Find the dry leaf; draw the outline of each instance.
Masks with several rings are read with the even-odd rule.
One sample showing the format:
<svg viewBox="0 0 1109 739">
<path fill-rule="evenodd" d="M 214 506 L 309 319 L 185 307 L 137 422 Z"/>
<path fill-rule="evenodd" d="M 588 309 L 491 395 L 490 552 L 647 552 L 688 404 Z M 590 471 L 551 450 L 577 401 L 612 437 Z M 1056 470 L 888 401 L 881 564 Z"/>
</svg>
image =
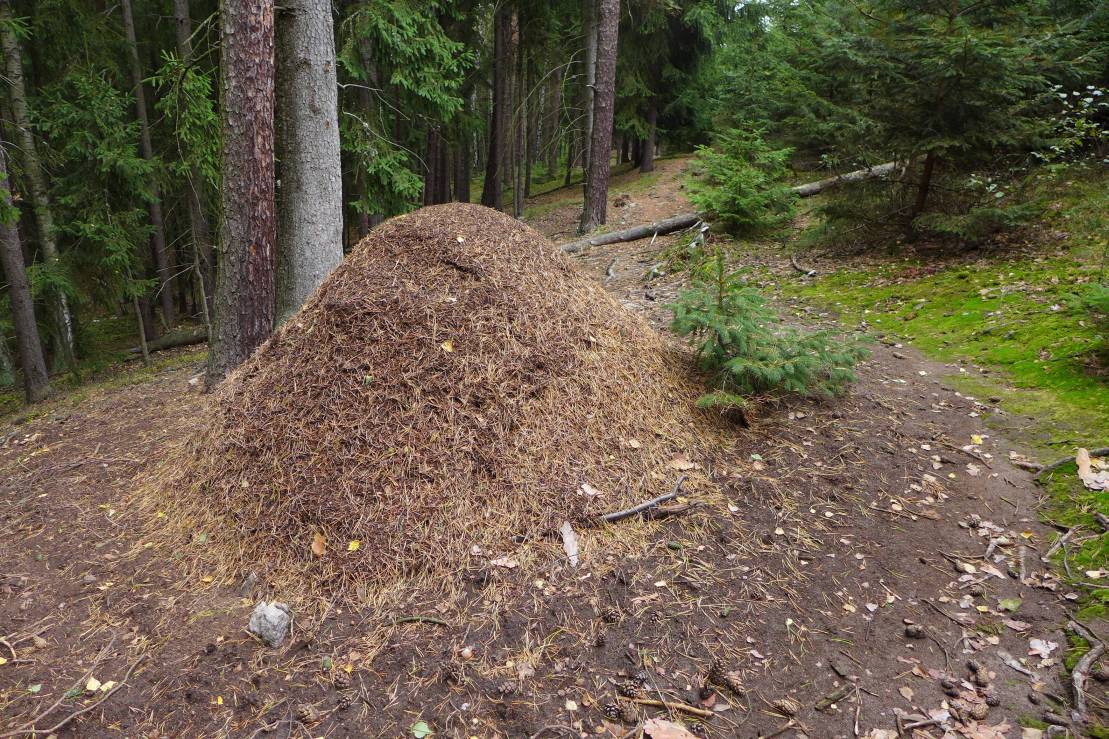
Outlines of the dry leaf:
<svg viewBox="0 0 1109 739">
<path fill-rule="evenodd" d="M 688 471 L 696 468 L 698 465 L 690 461 L 685 456 L 678 456 L 670 461 L 667 466 L 671 469 L 679 471 Z"/>
<path fill-rule="evenodd" d="M 492 565 L 508 569 L 513 569 L 519 565 L 518 561 L 509 557 L 502 557 L 489 561 Z"/>
<path fill-rule="evenodd" d="M 86 684 L 85 689 L 89 692 L 95 692 L 99 690 L 101 686 L 101 682 L 94 677 L 90 676 Z"/>
<path fill-rule="evenodd" d="M 1084 448 L 1079 448 L 1076 455 L 1076 460 L 1078 476 L 1086 487 L 1091 490 L 1109 490 L 1109 471 L 1100 471 L 1095 473 L 1092 468 L 1092 463 L 1089 452 Z"/>
<path fill-rule="evenodd" d="M 653 718 L 646 721 L 643 728 L 644 733 L 652 739 L 696 739 L 696 736 L 680 725 L 667 720 L 657 718 Z"/>
<path fill-rule="evenodd" d="M 1049 657 L 1054 650 L 1058 647 L 1058 643 L 1051 641 L 1039 639 L 1031 639 L 1029 642 L 1029 655 L 1037 655 L 1045 659 Z"/>
<path fill-rule="evenodd" d="M 347 551 L 352 552 L 357 551 L 361 546 L 361 540 L 351 540 L 348 544 Z"/>
<path fill-rule="evenodd" d="M 907 701 L 911 703 L 913 699 L 914 692 L 911 688 L 907 686 L 903 686 L 898 689 L 898 691 Z"/>
<path fill-rule="evenodd" d="M 454 348 L 452 339 L 442 342 L 441 347 L 444 351 L 448 353 L 453 352 Z"/>
<path fill-rule="evenodd" d="M 321 533 L 317 532 L 313 534 L 311 546 L 311 550 L 314 555 L 321 558 L 325 553 L 326 545 L 325 539 Z"/>
<path fill-rule="evenodd" d="M 597 489 L 588 483 L 583 483 L 580 487 L 580 492 L 590 497 L 595 497 L 601 495 L 601 491 Z"/>
<path fill-rule="evenodd" d="M 570 522 L 565 520 L 560 528 L 564 548 L 571 566 L 572 567 L 577 567 L 579 560 L 579 545 L 578 538 Z"/>
</svg>

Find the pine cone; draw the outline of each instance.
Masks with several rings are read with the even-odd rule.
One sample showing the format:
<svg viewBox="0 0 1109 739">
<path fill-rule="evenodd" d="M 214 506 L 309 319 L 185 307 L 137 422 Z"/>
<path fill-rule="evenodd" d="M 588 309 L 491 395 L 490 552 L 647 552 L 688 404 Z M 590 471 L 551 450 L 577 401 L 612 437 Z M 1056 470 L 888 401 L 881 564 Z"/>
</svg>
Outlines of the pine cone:
<svg viewBox="0 0 1109 739">
<path fill-rule="evenodd" d="M 707 729 L 704 723 L 698 722 L 692 722 L 687 726 L 689 733 L 690 733 L 697 737 L 707 737 L 708 735 Z"/>
<path fill-rule="evenodd" d="M 299 705 L 295 711 L 295 716 L 298 721 L 305 724 L 314 723 L 318 720 L 318 714 L 313 705 Z"/>
<path fill-rule="evenodd" d="M 802 706 L 795 700 L 787 697 L 775 700 L 772 704 L 773 708 L 784 715 L 791 717 L 796 715 L 800 710 Z"/>
<path fill-rule="evenodd" d="M 625 680 L 616 684 L 616 691 L 621 696 L 631 698 L 641 698 L 646 697 L 645 690 L 640 682 L 633 680 Z"/>
<path fill-rule="evenodd" d="M 967 705 L 964 714 L 978 721 L 986 719 L 989 711 L 989 706 L 984 703 L 972 703 Z"/>
<path fill-rule="evenodd" d="M 341 711 L 349 709 L 353 704 L 353 699 L 350 695 L 346 694 L 340 694 L 337 705 L 338 709 Z"/>
<path fill-rule="evenodd" d="M 344 670 L 336 670 L 332 678 L 334 687 L 338 690 L 342 690 L 350 687 L 352 680 L 351 675 Z"/>
<path fill-rule="evenodd" d="M 606 646 L 607 642 L 607 634 L 603 629 L 597 632 L 594 638 L 593 645 L 596 648 L 602 648 Z"/>
<path fill-rule="evenodd" d="M 619 608 L 615 606 L 609 606 L 602 611 L 601 616 L 602 621 L 608 624 L 613 624 L 618 623 L 621 619 L 621 612 Z"/>
<path fill-rule="evenodd" d="M 603 705 L 601 709 L 602 713 L 607 719 L 628 724 L 633 724 L 637 722 L 638 717 L 633 707 L 629 705 L 612 702 Z"/>
<path fill-rule="evenodd" d="M 729 672 L 722 677 L 717 683 L 738 697 L 745 696 L 745 690 L 738 676 L 735 672 Z"/>
<path fill-rule="evenodd" d="M 711 683 L 721 684 L 726 674 L 726 664 L 720 656 L 714 656 L 709 670 L 707 676 L 708 681 Z"/>
</svg>

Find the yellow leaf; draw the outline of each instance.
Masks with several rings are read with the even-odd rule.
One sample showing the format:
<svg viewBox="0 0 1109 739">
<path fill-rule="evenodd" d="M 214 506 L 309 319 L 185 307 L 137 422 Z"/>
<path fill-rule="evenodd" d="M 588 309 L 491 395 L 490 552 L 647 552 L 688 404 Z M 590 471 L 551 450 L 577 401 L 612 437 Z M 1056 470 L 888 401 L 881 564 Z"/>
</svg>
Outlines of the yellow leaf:
<svg viewBox="0 0 1109 739">
<path fill-rule="evenodd" d="M 213 576 L 208 575 L 210 576 L 205 576 L 200 579 L 204 583 L 210 583 L 214 580 Z"/>
<path fill-rule="evenodd" d="M 8 660 L 6 658 L 0 657 L 0 666 L 7 664 Z"/>
<path fill-rule="evenodd" d="M 453 340 L 448 340 L 441 343 L 441 347 L 444 351 L 449 353 L 453 351 Z"/>
<path fill-rule="evenodd" d="M 216 704 L 222 706 L 224 701 L 223 700 L 222 696 L 217 696 L 216 700 Z"/>
<path fill-rule="evenodd" d="M 325 553 L 326 543 L 325 539 L 321 533 L 317 532 L 313 534 L 311 550 L 314 555 L 321 558 Z"/>
<path fill-rule="evenodd" d="M 977 445 L 981 445 L 984 440 L 982 436 L 976 434 L 971 436 L 971 440 L 972 444 Z"/>
<path fill-rule="evenodd" d="M 101 682 L 94 677 L 90 677 L 87 682 L 85 687 L 88 692 L 95 692 L 101 688 Z"/>
<path fill-rule="evenodd" d="M 159 518 L 166 518 L 167 514 L 163 511 L 159 511 L 157 514 L 158 519 Z"/>
<path fill-rule="evenodd" d="M 117 682 L 109 680 L 101 685 L 99 689 L 102 692 L 108 692 L 112 690 L 115 686 Z"/>
<path fill-rule="evenodd" d="M 347 550 L 351 552 L 357 551 L 361 545 L 361 540 L 351 540 L 348 544 Z"/>
</svg>

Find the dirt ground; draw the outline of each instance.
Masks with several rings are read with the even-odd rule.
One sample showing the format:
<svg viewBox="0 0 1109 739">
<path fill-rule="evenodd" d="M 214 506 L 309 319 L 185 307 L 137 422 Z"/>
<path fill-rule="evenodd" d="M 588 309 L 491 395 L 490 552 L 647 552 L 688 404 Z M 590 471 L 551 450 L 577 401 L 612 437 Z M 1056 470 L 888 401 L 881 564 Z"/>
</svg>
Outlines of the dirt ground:
<svg viewBox="0 0 1109 739">
<path fill-rule="evenodd" d="M 619 523 L 648 533 L 643 551 L 620 560 L 587 544 L 580 566 L 571 568 L 558 538 L 522 545 L 505 541 L 505 555 L 525 546 L 537 553 L 535 567 L 493 567 L 462 573 L 458 586 L 433 599 L 397 602 L 390 613 L 318 602 L 295 603 L 294 631 L 283 647 L 267 649 L 244 629 L 252 606 L 267 593 L 264 582 L 214 580 L 187 551 L 167 549 L 133 498 L 139 478 L 191 424 L 201 404 L 199 365 L 165 371 L 148 383 L 110 387 L 54 403 L 33 417 L 0 428 L 0 736 L 115 737 L 421 737 L 640 736 L 646 718 L 683 718 L 693 732 L 710 737 L 1036 737 L 1020 727 L 1068 720 L 1074 696 L 1062 664 L 1073 597 L 1042 560 L 1055 534 L 1037 521 L 1037 485 L 1007 459 L 1015 447 L 986 428 L 985 416 L 1005 411 L 947 388 L 943 378 L 959 369 L 926 361 L 909 348 L 876 344 L 851 394 L 831 402 L 797 401 L 759 407 L 751 428 L 735 427 L 734 443 L 711 459 L 694 459 L 727 495 L 727 506 L 701 506 L 661 521 Z M 676 281 L 644 278 L 670 239 L 593 248 L 578 261 L 628 307 L 662 327 Z M 667 159 L 650 189 L 639 189 L 633 174 L 613 182 L 610 224 L 647 222 L 681 211 L 680 159 Z M 558 240 L 571 240 L 576 209 L 561 190 L 535 199 L 537 228 Z M 1105 684 L 1090 681 L 1087 698 L 1096 720 L 1107 721 Z M 1097 622 L 1088 626 L 1104 641 L 1109 629 Z"/>
</svg>

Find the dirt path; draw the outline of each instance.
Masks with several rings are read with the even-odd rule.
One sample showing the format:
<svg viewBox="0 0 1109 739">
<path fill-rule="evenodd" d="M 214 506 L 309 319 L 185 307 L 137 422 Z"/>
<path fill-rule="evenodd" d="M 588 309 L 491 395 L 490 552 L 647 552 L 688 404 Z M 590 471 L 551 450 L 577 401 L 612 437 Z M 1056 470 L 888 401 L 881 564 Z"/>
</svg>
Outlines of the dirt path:
<svg viewBox="0 0 1109 739">
<path fill-rule="evenodd" d="M 668 713 L 617 700 L 618 692 L 691 704 L 712 716 L 693 727 L 705 736 L 894 737 L 900 725 L 906 737 L 1023 737 L 1020 722 L 1039 724 L 1048 709 L 1066 718 L 1072 693 L 1061 665 L 1070 593 L 1040 560 L 1053 538 L 1036 517 L 1038 491 L 1028 475 L 1007 463 L 1009 444 L 989 432 L 982 418 L 992 409 L 943 386 L 951 368 L 926 361 L 907 348 L 877 345 L 852 394 L 834 402 L 798 401 L 760 409 L 753 429 L 736 428 L 733 444 L 699 463 L 727 495 L 727 506 L 704 507 L 660 523 L 627 523 L 650 533 L 643 551 L 621 560 L 588 547 L 581 567 L 571 570 L 557 540 L 535 543 L 535 569 L 469 571 L 457 592 L 399 606 L 442 622 L 385 623 L 374 609 L 299 603 L 294 635 L 280 650 L 265 649 L 242 630 L 265 586 L 216 581 L 190 565 L 188 552 L 168 550 L 138 513 L 132 493 L 139 475 L 189 423 L 204 400 L 191 380 L 200 367 L 165 372 L 149 383 L 105 389 L 79 401 L 64 401 L 18 426 L 0 427 L 0 636 L 0 734 L 22 728 L 60 698 L 62 704 L 33 725 L 42 730 L 81 710 L 57 736 L 418 737 L 424 724 L 442 737 L 636 736 L 643 719 Z M 669 319 L 662 305 L 680 286 L 673 278 L 645 284 L 644 277 L 666 239 L 593 249 L 579 260 L 626 305 L 661 326 Z M 629 190 L 637 223 L 682 210 L 678 160 L 664 160 L 645 198 L 636 193 L 634 175 L 618 181 L 614 198 Z M 544 233 L 573 232 L 574 207 L 554 192 L 530 204 Z M 715 660 L 733 687 L 704 686 Z M 606 718 L 603 705 L 623 705 L 629 724 Z M 1090 683 L 1091 704 L 1104 707 L 1104 684 Z M 199 530 L 190 546 L 204 547 L 206 533 Z M 90 691 L 87 672 L 102 685 Z"/>
</svg>

